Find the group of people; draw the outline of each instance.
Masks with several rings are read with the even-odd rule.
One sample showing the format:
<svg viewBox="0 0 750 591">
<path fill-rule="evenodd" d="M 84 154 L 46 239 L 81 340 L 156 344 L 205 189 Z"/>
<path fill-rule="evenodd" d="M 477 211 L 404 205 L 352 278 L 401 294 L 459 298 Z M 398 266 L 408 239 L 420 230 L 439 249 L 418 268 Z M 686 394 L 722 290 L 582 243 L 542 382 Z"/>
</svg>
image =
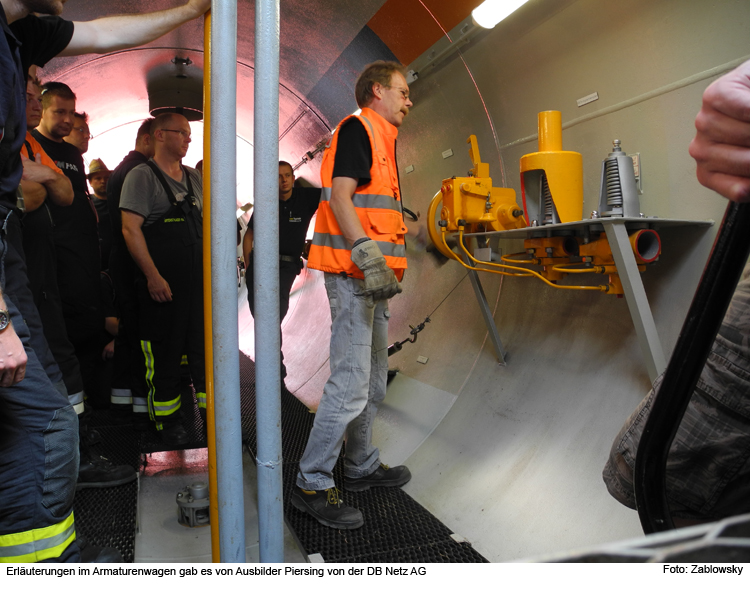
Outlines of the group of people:
<svg viewBox="0 0 750 591">
<path fill-rule="evenodd" d="M 162 255 L 169 237 L 179 242 L 180 262 L 200 235 L 201 176 L 179 165 L 190 141 L 190 126 L 182 116 L 168 115 L 148 122 L 139 134 L 135 158 L 132 152 L 109 179 L 101 161 L 88 172 L 96 197 L 90 198 L 82 155 L 90 138 L 85 114 L 76 112 L 74 92 L 59 81 L 40 87 L 34 72 L 55 56 L 107 52 L 148 43 L 208 10 L 210 0 L 190 0 L 180 7 L 146 14 L 109 17 L 76 23 L 60 18 L 65 0 L 0 0 L 2 33 L 0 47 L 0 237 L 0 489 L 0 562 L 115 560 L 116 554 L 89 545 L 81 552 L 75 537 L 74 499 L 77 488 L 119 485 L 137 478 L 131 466 L 115 466 L 90 451 L 96 435 L 87 428 L 84 397 L 93 398 L 97 385 L 95 366 L 111 352 L 112 335 L 127 327 L 148 367 L 130 373 L 145 376 L 145 405 L 157 429 L 179 443 L 180 433 L 170 428 L 179 409 L 179 396 L 171 392 L 171 353 L 156 325 L 145 335 L 143 317 L 155 317 L 150 307 L 177 298 L 184 307 L 182 285 L 171 285 L 155 258 Z M 96 212 L 112 211 L 111 194 L 100 187 L 107 180 L 125 205 L 121 238 L 136 264 L 130 283 L 131 294 L 138 304 L 138 319 L 131 325 L 123 308 L 107 313 L 102 303 L 102 253 L 99 228 L 108 228 Z M 126 170 L 152 157 L 165 180 L 153 173 L 150 202 L 145 205 L 135 178 L 130 188 Z M 201 390 L 202 353 L 190 361 L 194 387 Z M 183 354 L 191 354 L 186 337 L 177 359 L 177 375 Z M 113 253 L 117 251 L 114 218 L 110 220 Z M 118 303 L 128 294 L 117 290 Z M 166 192 L 166 210 L 162 208 L 162 192 Z"/>
<path fill-rule="evenodd" d="M 186 354 L 199 406 L 205 407 L 202 307 L 202 177 L 198 171 L 181 165 L 191 141 L 190 123 L 180 114 L 165 114 L 144 122 L 137 134 L 135 149 L 111 173 L 101 161 L 93 160 L 88 177 L 96 196 L 89 197 L 82 155 L 90 136 L 85 115 L 76 111 L 74 94 L 64 83 L 48 83 L 42 93 L 31 66 L 42 66 L 54 56 L 106 51 L 143 44 L 206 12 L 209 0 L 189 0 L 185 5 L 155 13 L 73 23 L 60 18 L 64 0 L 2 0 L 0 147 L 0 422 L 0 562 L 81 560 L 75 537 L 73 504 L 76 486 L 111 486 L 135 479 L 133 470 L 91 456 L 83 409 L 89 378 L 88 363 L 103 356 L 115 333 L 121 350 L 130 356 L 128 375 L 140 375 L 144 389 L 124 383 L 113 389 L 112 402 L 147 413 L 165 442 L 179 446 L 188 439 L 180 419 L 182 357 Z M 286 314 L 292 282 L 303 266 L 300 260 L 309 221 L 318 210 L 307 266 L 324 272 L 332 319 L 329 378 L 299 468 L 290 504 L 328 527 L 353 530 L 364 525 L 363 513 L 343 501 L 332 471 L 346 438 L 343 488 L 356 493 L 374 487 L 400 487 L 412 478 L 408 467 L 383 465 L 372 441 L 373 420 L 386 391 L 388 300 L 400 292 L 406 264 L 404 220 L 395 150 L 397 133 L 412 104 L 402 66 L 389 61 L 369 65 L 356 81 L 355 98 L 362 111 L 340 122 L 323 157 L 320 190 L 294 187 L 294 171 L 287 162 L 279 162 L 281 318 Z M 698 161 L 699 181 L 734 200 L 750 200 L 750 62 L 708 88 L 691 152 Z M 730 417 L 716 426 L 717 438 L 726 437 L 728 421 L 747 450 L 748 427 L 747 376 L 747 279 L 743 279 L 714 349 L 715 363 L 706 369 L 711 382 L 694 396 L 697 421 L 715 418 L 717 407 Z M 741 455 L 702 466 L 698 479 L 707 479 L 722 466 L 719 488 L 710 488 L 699 501 L 673 494 L 685 516 L 718 516 L 710 501 L 723 498 L 736 509 L 743 483 L 748 483 L 748 457 Z M 632 452 L 624 452 L 639 418 L 627 424 L 605 475 L 612 491 L 626 504 L 632 497 Z M 104 316 L 100 272 L 104 263 L 109 269 L 117 298 L 114 316 Z M 250 280 L 253 276 L 253 220 L 242 243 Z M 693 433 L 686 440 L 693 451 L 706 439 Z M 740 368 L 727 375 L 728 359 Z M 249 307 L 254 311 L 252 289 L 248 284 Z M 110 253 L 103 259 L 100 238 Z M 643 417 L 646 401 L 633 417 Z M 97 550 L 85 558 L 102 558 Z"/>
<path fill-rule="evenodd" d="M 75 93 L 61 81 L 40 85 L 34 70 L 56 56 L 108 51 L 143 44 L 200 15 L 208 8 L 208 0 L 192 0 L 177 8 L 142 15 L 113 17 L 75 23 L 61 19 L 63 0 L 2 0 L 3 44 L 0 48 L 3 70 L 14 74 L 2 78 L 0 209 L 3 230 L 0 245 L 0 413 L 4 429 L 0 442 L 0 562 L 111 560 L 113 554 L 91 547 L 83 557 L 76 542 L 73 505 L 76 488 L 121 485 L 137 477 L 132 467 L 113 465 L 89 451 L 96 434 L 87 429 L 85 403 L 98 388 L 96 364 L 114 353 L 128 369 L 113 378 L 110 403 L 139 413 L 145 410 L 164 441 L 177 446 L 188 440 L 180 419 L 182 358 L 186 355 L 200 409 L 205 409 L 202 306 L 202 178 L 200 172 L 181 165 L 192 139 L 189 121 L 173 112 L 143 122 L 137 134 L 135 149 L 111 172 L 101 160 L 93 159 L 87 176 L 82 157 L 91 136 L 86 115 L 77 111 Z M 332 372 L 310 437 L 292 503 L 324 524 L 345 529 L 362 526 L 362 513 L 343 504 L 332 478 L 333 464 L 347 435 L 346 488 L 357 492 L 375 486 L 400 486 L 410 479 L 408 468 L 381 466 L 377 449 L 372 444 L 372 421 L 386 387 L 388 299 L 401 290 L 399 281 L 406 266 L 403 218 L 395 157 L 396 132 L 411 105 L 403 71 L 398 64 L 379 62 L 367 68 L 356 85 L 362 113 L 339 126 L 325 160 L 322 191 L 295 187 L 292 166 L 279 162 L 281 299 L 284 317 L 293 280 L 303 267 L 300 258 L 311 217 L 320 210 L 308 265 L 324 272 L 333 315 Z M 252 278 L 252 219 L 243 246 Z M 102 290 L 102 269 L 109 286 Z"/>
</svg>

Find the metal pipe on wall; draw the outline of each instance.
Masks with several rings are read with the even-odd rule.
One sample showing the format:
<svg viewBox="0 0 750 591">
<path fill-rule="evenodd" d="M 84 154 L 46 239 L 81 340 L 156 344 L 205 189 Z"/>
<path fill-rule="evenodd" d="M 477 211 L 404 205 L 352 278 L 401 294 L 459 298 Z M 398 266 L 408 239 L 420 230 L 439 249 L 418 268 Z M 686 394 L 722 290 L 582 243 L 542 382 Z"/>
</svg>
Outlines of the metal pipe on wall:
<svg viewBox="0 0 750 591">
<path fill-rule="evenodd" d="M 254 272 L 256 367 L 257 449 L 258 508 L 261 562 L 284 563 L 283 542 L 283 504 L 281 460 L 280 353 L 279 285 L 278 182 L 279 88 L 280 20 L 279 0 L 257 0 L 256 5 L 254 103 L 254 193 L 255 199 L 253 248 Z"/>
<path fill-rule="evenodd" d="M 221 562 L 245 562 L 245 533 L 243 487 L 240 396 L 236 288 L 236 120 L 237 0 L 213 0 L 211 10 L 211 102 L 210 117 L 211 131 L 210 146 L 211 154 L 221 154 L 211 166 L 210 174 L 211 192 L 214 197 L 211 204 L 211 234 L 214 238 L 212 245 L 211 262 L 214 374 L 216 436 L 217 476 L 219 495 L 219 532 Z"/>
</svg>

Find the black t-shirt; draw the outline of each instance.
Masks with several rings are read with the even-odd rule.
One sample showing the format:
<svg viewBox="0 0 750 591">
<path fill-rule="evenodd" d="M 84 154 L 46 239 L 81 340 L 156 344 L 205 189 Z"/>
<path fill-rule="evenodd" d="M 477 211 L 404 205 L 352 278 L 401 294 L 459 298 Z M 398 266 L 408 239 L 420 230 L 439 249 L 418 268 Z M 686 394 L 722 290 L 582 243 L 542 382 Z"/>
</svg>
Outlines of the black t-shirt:
<svg viewBox="0 0 750 591">
<path fill-rule="evenodd" d="M 310 222 L 318 207 L 321 193 L 321 189 L 312 187 L 294 187 L 290 198 L 286 201 L 279 200 L 279 255 L 289 256 L 297 258 L 301 256 Z M 248 224 L 248 229 L 253 229 L 253 223 L 254 217 L 251 217 Z"/>
<path fill-rule="evenodd" d="M 78 149 L 73 145 L 66 142 L 58 142 L 48 139 L 35 129 L 31 131 L 32 136 L 37 140 L 51 159 L 53 159 L 58 167 L 71 181 L 73 188 L 76 193 L 88 193 L 88 187 L 85 175 L 85 167 L 82 155 Z"/>
<path fill-rule="evenodd" d="M 20 152 L 26 133 L 26 119 L 25 115 L 26 103 L 26 75 L 31 64 L 43 66 L 66 47 L 72 38 L 74 27 L 73 23 L 56 17 L 45 17 L 41 18 L 31 15 L 8 25 L 4 10 L 0 6 L 0 25 L 4 32 L 0 40 L 0 200 L 15 205 L 16 191 L 21 179 L 22 167 Z"/>
<path fill-rule="evenodd" d="M 359 119 L 352 117 L 344 123 L 339 132 L 332 178 L 343 177 L 358 179 L 358 187 L 368 183 L 371 179 L 370 172 L 372 165 L 372 152 L 369 137 L 363 125 Z"/>
<path fill-rule="evenodd" d="M 45 137 L 36 130 L 32 130 L 32 134 L 48 155 L 71 181 L 74 192 L 74 202 L 68 206 L 60 206 L 53 203 L 48 203 L 55 226 L 54 232 L 58 250 L 58 270 L 64 266 L 59 263 L 61 257 L 70 250 L 77 257 L 85 256 L 85 264 L 75 257 L 75 267 L 84 267 L 97 278 L 101 267 L 101 257 L 95 208 L 89 197 L 82 155 L 76 147 L 65 142 L 56 142 Z M 63 302 L 66 297 L 63 292 Z"/>
<path fill-rule="evenodd" d="M 12 31 L 23 45 L 21 52 L 22 67 L 26 73 L 31 65 L 42 67 L 50 60 L 63 51 L 69 44 L 74 32 L 74 24 L 59 17 L 53 16 L 43 16 L 39 17 L 32 15 L 16 21 L 10 25 Z"/>
</svg>

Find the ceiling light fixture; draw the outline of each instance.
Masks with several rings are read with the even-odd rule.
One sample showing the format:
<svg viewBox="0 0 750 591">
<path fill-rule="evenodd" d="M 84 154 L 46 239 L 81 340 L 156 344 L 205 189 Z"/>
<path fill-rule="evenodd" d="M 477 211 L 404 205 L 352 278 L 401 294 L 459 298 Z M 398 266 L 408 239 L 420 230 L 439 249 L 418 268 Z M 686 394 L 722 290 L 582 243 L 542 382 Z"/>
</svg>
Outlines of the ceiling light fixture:
<svg viewBox="0 0 750 591">
<path fill-rule="evenodd" d="M 472 11 L 472 17 L 475 23 L 480 26 L 487 29 L 491 29 L 521 6 L 527 2 L 527 0 L 485 0 L 483 3 Z"/>
</svg>

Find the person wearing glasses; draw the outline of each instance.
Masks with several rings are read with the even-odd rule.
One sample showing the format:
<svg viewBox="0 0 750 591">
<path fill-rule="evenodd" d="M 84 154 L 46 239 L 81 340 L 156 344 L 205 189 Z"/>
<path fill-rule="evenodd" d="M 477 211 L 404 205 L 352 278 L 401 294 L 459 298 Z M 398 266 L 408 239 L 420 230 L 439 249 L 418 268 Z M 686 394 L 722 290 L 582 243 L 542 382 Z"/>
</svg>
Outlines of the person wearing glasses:
<svg viewBox="0 0 750 591">
<path fill-rule="evenodd" d="M 88 114 L 84 112 L 80 113 L 75 111 L 74 116 L 74 123 L 69 135 L 64 138 L 64 142 L 74 145 L 82 155 L 88 151 L 90 138 L 91 140 L 93 136 L 90 132 L 88 124 Z"/>
<path fill-rule="evenodd" d="M 343 503 L 332 474 L 345 434 L 347 438 L 343 487 L 348 491 L 363 491 L 373 487 L 400 487 L 412 478 L 407 466 L 389 467 L 380 463 L 379 451 L 372 443 L 372 428 L 378 405 L 385 398 L 388 367 L 388 300 L 402 290 L 400 282 L 406 268 L 404 220 L 395 151 L 398 130 L 412 105 L 403 69 L 398 63 L 380 61 L 367 66 L 356 82 L 355 95 L 362 114 L 347 118 L 339 124 L 324 154 L 321 170 L 322 194 L 307 266 L 325 272 L 325 283 L 332 315 L 330 350 L 331 377 L 326 384 L 303 456 L 291 502 L 296 508 L 309 514 L 326 526 L 339 529 L 355 529 L 363 526 L 364 518 L 359 510 Z"/>
<path fill-rule="evenodd" d="M 205 390 L 203 316 L 202 233 L 202 177 L 196 170 L 182 165 L 191 141 L 191 126 L 184 116 L 174 113 L 166 113 L 155 118 L 150 128 L 155 154 L 149 161 L 134 168 L 126 176 L 121 194 L 122 231 L 128 250 L 140 272 L 136 277 L 136 293 L 138 301 L 139 329 L 150 418 L 165 444 L 178 447 L 187 444 L 190 438 L 181 422 L 181 362 L 183 353 L 187 352 L 190 372 L 201 415 L 205 417 Z"/>
</svg>

